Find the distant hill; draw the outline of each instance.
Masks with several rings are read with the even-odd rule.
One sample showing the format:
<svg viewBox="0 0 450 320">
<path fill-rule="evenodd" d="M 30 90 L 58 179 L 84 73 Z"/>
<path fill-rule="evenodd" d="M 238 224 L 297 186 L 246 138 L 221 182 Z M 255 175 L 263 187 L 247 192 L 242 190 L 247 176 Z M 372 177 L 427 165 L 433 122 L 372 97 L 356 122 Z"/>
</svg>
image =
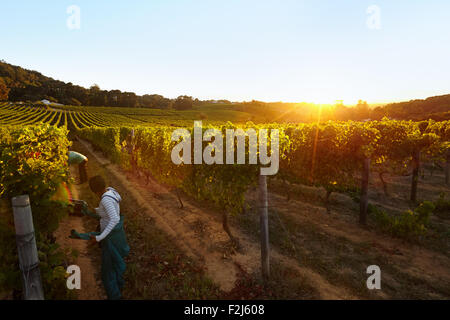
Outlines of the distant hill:
<svg viewBox="0 0 450 320">
<path fill-rule="evenodd" d="M 227 111 L 240 112 L 250 115 L 250 119 L 256 120 L 287 122 L 306 122 L 317 121 L 320 115 L 320 120 L 350 120 L 379 119 L 385 116 L 396 119 L 405 119 L 418 120 L 433 119 L 438 121 L 445 120 L 450 120 L 450 95 L 431 97 L 424 100 L 414 100 L 406 102 L 394 103 L 372 108 L 364 101 L 360 101 L 356 107 L 350 107 L 342 105 L 326 106 L 319 111 L 319 107 L 311 103 L 268 103 L 257 101 L 233 103 L 226 100 L 212 101 L 214 100 L 203 101 L 185 96 L 174 99 L 169 99 L 157 94 L 139 96 L 132 92 L 122 92 L 118 90 L 103 91 L 95 84 L 90 89 L 64 82 L 45 76 L 38 72 L 29 70 L 0 61 L 0 84 L 4 83 L 10 90 L 8 100 L 13 101 L 35 102 L 44 99 L 57 103 L 76 106 L 97 106 L 166 109 L 173 108 L 179 102 L 183 109 L 190 109 L 194 106 L 210 110 L 225 111 L 217 114 L 227 114 Z M 185 108 L 185 101 L 189 102 Z"/>
<path fill-rule="evenodd" d="M 32 102 L 39 101 L 43 99 L 68 105 L 104 106 L 129 107 L 168 108 L 172 100 L 159 95 L 149 95 L 139 96 L 132 92 L 122 92 L 118 90 L 105 91 L 94 85 L 88 89 L 83 87 L 60 81 L 47 77 L 36 71 L 29 70 L 0 61 L 0 83 L 3 82 L 10 89 L 8 101 L 28 101 Z"/>
<path fill-rule="evenodd" d="M 407 102 L 393 103 L 384 106 L 382 109 L 385 114 L 391 118 L 400 119 L 423 120 L 431 118 L 437 121 L 450 120 L 450 94 L 446 95 L 430 97 L 424 100 L 412 100 Z"/>
</svg>

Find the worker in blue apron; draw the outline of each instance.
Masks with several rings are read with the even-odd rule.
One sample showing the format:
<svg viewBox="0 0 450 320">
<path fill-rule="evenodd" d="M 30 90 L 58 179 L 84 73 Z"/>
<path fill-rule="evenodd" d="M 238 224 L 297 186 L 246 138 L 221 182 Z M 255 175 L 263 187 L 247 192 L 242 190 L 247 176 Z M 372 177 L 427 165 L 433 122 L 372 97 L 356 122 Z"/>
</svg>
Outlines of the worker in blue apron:
<svg viewBox="0 0 450 320">
<path fill-rule="evenodd" d="M 123 216 L 120 211 L 120 204 L 121 198 L 118 192 L 114 188 L 108 187 L 107 189 L 104 179 L 100 176 L 94 176 L 89 181 L 90 189 L 101 199 L 98 208 L 95 208 L 95 216 L 100 219 L 100 232 L 93 232 L 82 234 L 78 233 L 73 229 L 70 237 L 88 240 L 93 244 L 100 243 L 102 254 L 102 265 L 101 267 L 102 281 L 109 299 L 120 299 L 122 290 L 124 283 L 123 275 L 126 268 L 126 264 L 124 259 L 128 254 L 130 249 L 127 243 L 125 232 L 123 226 Z"/>
</svg>

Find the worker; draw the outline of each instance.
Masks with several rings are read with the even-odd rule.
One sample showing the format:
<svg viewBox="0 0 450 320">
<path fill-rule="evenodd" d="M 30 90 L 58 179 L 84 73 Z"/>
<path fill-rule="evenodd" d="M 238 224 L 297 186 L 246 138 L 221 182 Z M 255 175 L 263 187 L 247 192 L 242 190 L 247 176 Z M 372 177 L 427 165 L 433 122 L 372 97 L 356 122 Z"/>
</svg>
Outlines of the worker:
<svg viewBox="0 0 450 320">
<path fill-rule="evenodd" d="M 78 164 L 79 170 L 79 174 L 80 184 L 86 183 L 88 179 L 87 170 L 87 166 L 88 158 L 82 154 L 74 151 L 69 151 L 68 154 L 68 164 L 71 165 Z"/>
<path fill-rule="evenodd" d="M 100 218 L 100 233 L 93 233 L 89 234 L 90 240 L 92 244 L 96 244 L 100 242 L 102 254 L 102 264 L 101 268 L 102 280 L 108 298 L 113 300 L 121 298 L 121 293 L 124 283 L 123 275 L 125 271 L 126 267 L 124 258 L 128 255 L 130 249 L 126 240 L 126 236 L 123 226 L 123 216 L 120 211 L 120 205 L 121 197 L 117 191 L 111 187 L 106 188 L 105 180 L 99 175 L 92 177 L 89 181 L 90 190 L 100 199 L 99 207 L 95 209 Z"/>
</svg>

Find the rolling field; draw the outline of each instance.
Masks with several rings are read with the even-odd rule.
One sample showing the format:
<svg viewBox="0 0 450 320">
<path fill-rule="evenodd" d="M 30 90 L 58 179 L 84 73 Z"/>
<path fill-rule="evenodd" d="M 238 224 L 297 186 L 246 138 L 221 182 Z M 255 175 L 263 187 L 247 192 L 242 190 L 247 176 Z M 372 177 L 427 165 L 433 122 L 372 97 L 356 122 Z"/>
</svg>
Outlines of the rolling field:
<svg viewBox="0 0 450 320">
<path fill-rule="evenodd" d="M 124 126 L 131 125 L 135 126 L 164 125 L 192 125 L 193 120 L 202 120 L 206 123 L 213 124 L 223 123 L 223 119 L 235 123 L 240 123 L 256 119 L 255 117 L 245 112 L 235 110 L 232 106 L 223 106 L 218 111 L 216 106 L 195 107 L 193 110 L 181 111 L 154 109 L 120 108 L 100 107 L 55 106 L 57 107 L 23 105 L 4 103 L 0 103 L 0 125 L 7 125 L 45 123 L 58 126 L 71 126 L 75 128 L 80 128 L 92 126 L 104 127 L 113 126 Z"/>
</svg>

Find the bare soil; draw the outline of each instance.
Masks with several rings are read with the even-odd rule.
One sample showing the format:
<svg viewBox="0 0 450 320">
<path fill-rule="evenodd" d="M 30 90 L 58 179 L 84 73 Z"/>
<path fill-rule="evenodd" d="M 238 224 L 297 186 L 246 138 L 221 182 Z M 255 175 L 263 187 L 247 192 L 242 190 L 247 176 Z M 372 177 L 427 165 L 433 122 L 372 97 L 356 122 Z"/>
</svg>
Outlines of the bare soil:
<svg viewBox="0 0 450 320">
<path fill-rule="evenodd" d="M 106 298 L 100 279 L 100 252 L 99 248 L 89 247 L 87 241 L 80 240 L 69 238 L 71 230 L 74 229 L 81 233 L 93 231 L 96 230 L 90 230 L 85 217 L 69 216 L 60 223 L 58 229 L 55 233 L 56 242 L 60 245 L 62 249 L 69 248 L 74 249 L 79 253 L 74 263 L 80 267 L 81 275 L 81 289 L 77 291 L 77 297 L 81 300 L 97 300 Z M 81 185 L 70 185 L 71 192 L 74 199 L 80 199 L 80 195 L 85 193 L 86 184 Z M 72 177 L 78 177 L 78 168 L 74 166 L 70 168 Z"/>
</svg>

